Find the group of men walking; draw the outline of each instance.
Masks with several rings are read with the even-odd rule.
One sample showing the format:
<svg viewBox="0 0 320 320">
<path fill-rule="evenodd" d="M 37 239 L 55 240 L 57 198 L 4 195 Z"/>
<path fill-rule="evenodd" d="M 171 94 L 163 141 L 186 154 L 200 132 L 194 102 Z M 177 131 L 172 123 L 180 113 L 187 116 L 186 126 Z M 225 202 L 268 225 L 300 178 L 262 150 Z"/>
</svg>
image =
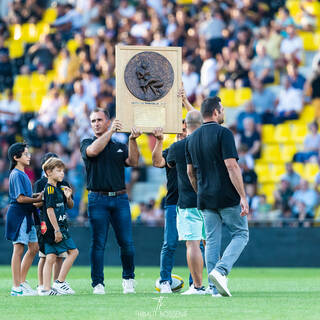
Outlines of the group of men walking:
<svg viewBox="0 0 320 320">
<path fill-rule="evenodd" d="M 174 262 L 174 254 L 178 240 L 186 241 L 188 266 L 190 271 L 190 288 L 183 294 L 200 294 L 211 293 L 214 297 L 231 295 L 227 285 L 227 276 L 246 245 L 248 241 L 248 225 L 247 221 L 248 207 L 241 172 L 237 162 L 238 157 L 233 136 L 230 130 L 222 126 L 224 118 L 224 110 L 219 97 L 208 98 L 202 103 L 201 112 L 194 109 L 183 96 L 183 103 L 189 111 L 184 122 L 184 133 L 177 135 L 177 141 L 166 150 L 162 150 L 163 133 L 161 128 L 155 129 L 153 133 L 157 141 L 152 154 L 153 166 L 166 168 L 168 193 L 166 197 L 164 239 L 160 260 L 160 293 L 171 293 L 171 273 Z M 134 250 L 129 203 L 125 188 L 124 172 L 125 166 L 138 166 L 139 154 L 136 140 L 142 133 L 133 127 L 129 140 L 129 146 L 113 141 L 112 134 L 121 129 L 121 124 L 117 119 L 111 124 L 108 113 L 96 108 L 89 117 L 95 137 L 91 139 L 86 139 L 81 142 L 81 151 L 87 171 L 88 203 L 88 215 L 92 227 L 91 272 L 93 294 L 105 294 L 103 267 L 104 253 L 110 222 L 114 229 L 121 252 L 123 287 L 123 293 L 135 293 L 134 270 Z M 220 258 L 222 223 L 225 223 L 233 238 Z M 202 283 L 203 263 L 204 259 L 201 250 L 205 246 L 205 259 L 209 281 L 209 288 L 205 290 Z"/>
</svg>

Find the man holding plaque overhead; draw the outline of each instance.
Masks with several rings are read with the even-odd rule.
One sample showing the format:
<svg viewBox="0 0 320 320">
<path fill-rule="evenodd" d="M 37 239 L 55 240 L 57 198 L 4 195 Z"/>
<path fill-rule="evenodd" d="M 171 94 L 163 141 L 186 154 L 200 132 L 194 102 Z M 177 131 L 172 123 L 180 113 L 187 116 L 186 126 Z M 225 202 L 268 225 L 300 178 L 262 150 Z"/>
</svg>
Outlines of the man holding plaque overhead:
<svg viewBox="0 0 320 320">
<path fill-rule="evenodd" d="M 93 294 L 105 294 L 103 269 L 104 267 L 104 251 L 108 234 L 109 224 L 112 224 L 121 252 L 123 287 L 123 293 L 135 293 L 134 282 L 134 247 L 132 237 L 132 231 L 131 216 L 128 198 L 125 187 L 124 172 L 125 166 L 137 166 L 139 159 L 139 153 L 136 140 L 142 133 L 133 127 L 129 140 L 129 146 L 112 140 L 112 134 L 122 129 L 122 125 L 120 121 L 114 120 L 111 126 L 110 118 L 107 111 L 100 109 L 94 109 L 90 115 L 90 121 L 94 133 L 94 137 L 90 139 L 84 139 L 81 143 L 80 149 L 86 168 L 87 175 L 88 201 L 88 215 L 92 230 L 91 263 L 91 274 L 93 290 Z"/>
</svg>

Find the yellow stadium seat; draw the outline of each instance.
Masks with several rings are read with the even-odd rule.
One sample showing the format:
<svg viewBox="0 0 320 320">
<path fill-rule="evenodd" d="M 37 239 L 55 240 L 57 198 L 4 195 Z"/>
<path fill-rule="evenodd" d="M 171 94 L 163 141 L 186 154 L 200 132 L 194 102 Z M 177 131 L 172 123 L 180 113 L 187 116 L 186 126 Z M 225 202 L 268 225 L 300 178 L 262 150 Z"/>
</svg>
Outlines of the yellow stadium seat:
<svg viewBox="0 0 320 320">
<path fill-rule="evenodd" d="M 274 135 L 275 131 L 275 126 L 271 124 L 264 124 L 266 125 L 262 125 L 262 142 L 265 143 L 274 143 L 275 141 Z"/>
<path fill-rule="evenodd" d="M 33 43 L 37 41 L 38 41 L 38 37 L 36 25 L 35 24 L 27 23 L 22 25 L 22 29 L 21 30 L 22 34 L 21 36 L 21 40 L 28 43 Z"/>
<path fill-rule="evenodd" d="M 300 163 L 297 162 L 293 163 L 293 170 L 301 176 L 304 174 L 304 167 L 303 163 Z"/>
<path fill-rule="evenodd" d="M 297 148 L 295 144 L 284 144 L 280 149 L 280 157 L 283 162 L 291 162 L 295 153 L 297 152 Z"/>
<path fill-rule="evenodd" d="M 12 40 L 9 43 L 9 55 L 11 59 L 14 59 L 22 57 L 24 53 L 24 45 L 22 41 L 18 41 Z"/>
<path fill-rule="evenodd" d="M 236 90 L 235 91 L 235 100 L 237 105 L 242 105 L 248 101 L 251 100 L 252 96 L 252 92 L 250 88 L 240 88 Z"/>
<path fill-rule="evenodd" d="M 222 88 L 219 90 L 219 94 L 218 94 L 221 99 L 222 103 L 223 106 L 228 107 L 236 107 L 237 105 L 235 99 L 235 91 L 234 89 Z"/>
<path fill-rule="evenodd" d="M 258 193 L 261 195 L 266 195 L 268 204 L 269 203 L 274 203 L 274 194 L 273 196 L 275 189 L 275 184 L 273 183 L 267 183 L 265 184 L 259 184 L 258 189 Z"/>
<path fill-rule="evenodd" d="M 315 119 L 315 106 L 313 105 L 306 105 L 303 109 L 300 116 L 301 121 L 306 124 L 307 123 L 313 122 Z"/>
<path fill-rule="evenodd" d="M 313 32 L 303 31 L 301 31 L 300 30 L 299 35 L 302 39 L 304 48 L 304 50 L 309 51 L 314 51 L 318 50 L 318 46 L 316 42 L 316 37 Z"/>
<path fill-rule="evenodd" d="M 19 100 L 21 107 L 21 112 L 24 113 L 30 112 L 34 112 L 34 106 L 33 101 L 31 97 L 31 95 L 22 95 Z"/>
<path fill-rule="evenodd" d="M 319 167 L 317 163 L 306 163 L 304 167 L 304 171 L 302 177 L 308 181 L 310 183 L 314 183 L 315 181 L 316 176 L 319 172 Z"/>
<path fill-rule="evenodd" d="M 39 40 L 41 35 L 44 34 L 49 34 L 50 32 L 50 25 L 48 23 L 40 22 L 38 24 L 37 22 L 36 28 L 36 32 L 37 36 L 36 34 L 37 41 Z"/>
<path fill-rule="evenodd" d="M 281 176 L 285 174 L 285 165 L 283 164 L 273 164 L 271 167 L 270 171 L 271 181 L 278 183 L 280 180 Z"/>
<path fill-rule="evenodd" d="M 174 134 L 165 134 L 164 136 L 163 147 L 164 149 L 167 148 L 176 141 L 176 135 Z"/>
<path fill-rule="evenodd" d="M 185 118 L 188 112 L 186 108 L 183 107 L 182 110 L 182 119 L 186 119 Z"/>
<path fill-rule="evenodd" d="M 264 183 L 272 181 L 270 179 L 269 165 L 265 163 L 257 163 L 254 167 L 254 169 L 258 177 L 258 182 L 260 183 Z"/>
<path fill-rule="evenodd" d="M 19 75 L 17 76 L 16 76 L 13 89 L 15 93 L 29 93 L 31 92 L 30 81 L 30 77 L 26 75 Z"/>
<path fill-rule="evenodd" d="M 280 153 L 280 149 L 279 145 L 273 144 L 264 144 L 262 148 L 262 156 L 261 158 L 265 161 L 271 163 L 276 163 L 281 162 Z"/>
<path fill-rule="evenodd" d="M 283 143 L 290 142 L 291 140 L 291 128 L 289 124 L 283 123 L 285 124 L 280 124 L 276 126 L 274 135 L 275 141 L 279 143 Z"/>
<path fill-rule="evenodd" d="M 52 23 L 56 20 L 57 16 L 57 12 L 55 8 L 48 8 L 45 12 L 43 18 L 43 22 L 50 24 Z"/>
<path fill-rule="evenodd" d="M 307 125 L 302 124 L 292 125 L 292 141 L 296 142 L 297 143 L 303 143 L 308 132 L 308 130 Z"/>
<path fill-rule="evenodd" d="M 10 38 L 16 41 L 20 40 L 22 35 L 22 29 L 21 25 L 17 24 L 14 24 L 9 27 L 10 34 Z"/>
<path fill-rule="evenodd" d="M 31 76 L 31 80 L 30 84 L 33 90 L 38 91 L 46 92 L 48 90 L 50 82 L 46 75 L 40 74 L 36 72 L 34 72 Z"/>
<path fill-rule="evenodd" d="M 141 212 L 140 213 L 140 208 L 138 204 L 133 204 L 130 206 L 131 216 L 132 220 L 135 221 L 139 216 Z"/>
</svg>

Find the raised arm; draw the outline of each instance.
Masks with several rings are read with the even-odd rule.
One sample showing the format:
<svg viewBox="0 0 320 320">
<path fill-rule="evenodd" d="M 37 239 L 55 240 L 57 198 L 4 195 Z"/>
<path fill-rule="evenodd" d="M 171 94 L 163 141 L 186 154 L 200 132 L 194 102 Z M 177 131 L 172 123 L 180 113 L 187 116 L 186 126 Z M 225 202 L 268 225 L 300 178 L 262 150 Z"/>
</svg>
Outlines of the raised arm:
<svg viewBox="0 0 320 320">
<path fill-rule="evenodd" d="M 184 106 L 187 110 L 188 112 L 194 109 L 195 109 L 189 101 L 186 95 L 183 85 L 182 86 L 179 90 L 178 93 L 178 97 L 181 97 L 182 98 L 182 102 Z"/>
<path fill-rule="evenodd" d="M 114 120 L 111 127 L 108 131 L 104 133 L 98 138 L 89 146 L 87 147 L 86 151 L 86 155 L 89 157 L 95 157 L 99 155 L 102 152 L 109 142 L 113 133 L 114 133 L 118 130 L 122 130 L 122 125 L 120 121 L 118 120 Z"/>
<path fill-rule="evenodd" d="M 246 197 L 243 181 L 241 170 L 235 158 L 224 159 L 224 161 L 229 174 L 230 179 L 235 188 L 240 196 L 241 200 L 240 199 L 241 211 L 241 216 L 246 216 L 249 212 L 249 208 Z"/>
<path fill-rule="evenodd" d="M 166 166 L 166 161 L 162 155 L 163 143 L 163 129 L 161 128 L 156 128 L 152 133 L 156 139 L 156 143 L 154 148 L 152 152 L 152 163 L 154 167 L 162 168 Z"/>
<path fill-rule="evenodd" d="M 142 133 L 141 131 L 136 129 L 137 128 L 132 128 L 131 130 L 131 134 L 129 138 L 128 158 L 125 160 L 126 164 L 126 165 L 134 167 L 138 166 L 139 162 L 139 159 L 140 155 L 136 140 Z"/>
</svg>

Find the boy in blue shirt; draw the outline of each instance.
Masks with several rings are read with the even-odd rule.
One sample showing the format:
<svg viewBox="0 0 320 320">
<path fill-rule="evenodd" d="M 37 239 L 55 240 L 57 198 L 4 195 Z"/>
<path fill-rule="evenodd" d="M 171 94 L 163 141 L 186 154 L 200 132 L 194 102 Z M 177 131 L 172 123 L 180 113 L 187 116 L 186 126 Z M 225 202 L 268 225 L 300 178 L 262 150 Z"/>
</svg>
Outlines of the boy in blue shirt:
<svg viewBox="0 0 320 320">
<path fill-rule="evenodd" d="M 43 296 L 50 295 L 71 294 L 75 293 L 65 280 L 68 273 L 79 252 L 68 232 L 68 225 L 66 215 L 66 207 L 73 208 L 72 189 L 66 186 L 62 186 L 57 183 L 63 182 L 65 165 L 62 160 L 55 158 L 50 158 L 43 164 L 43 169 L 48 179 L 48 182 L 45 187 L 44 198 L 43 223 L 42 221 L 41 231 L 43 235 L 44 245 L 44 249 L 46 257 L 43 273 L 43 290 L 38 294 Z M 52 268 L 58 256 L 66 251 L 68 254 L 62 265 L 58 278 L 53 284 L 51 289 Z"/>
<path fill-rule="evenodd" d="M 36 295 L 36 291 L 32 289 L 26 280 L 26 276 L 35 256 L 38 251 L 38 242 L 36 232 L 32 215 L 35 209 L 34 204 L 42 201 L 42 193 L 35 195 L 32 194 L 32 186 L 30 180 L 24 171 L 26 167 L 30 165 L 31 155 L 28 150 L 27 145 L 23 143 L 14 143 L 8 150 L 8 157 L 10 161 L 9 193 L 10 203 L 7 215 L 6 226 L 6 238 L 12 241 L 13 245 L 13 251 L 11 263 L 13 282 L 13 286 L 11 292 L 11 296 L 19 296 Z M 24 245 L 28 245 L 28 249 L 23 257 Z"/>
</svg>

